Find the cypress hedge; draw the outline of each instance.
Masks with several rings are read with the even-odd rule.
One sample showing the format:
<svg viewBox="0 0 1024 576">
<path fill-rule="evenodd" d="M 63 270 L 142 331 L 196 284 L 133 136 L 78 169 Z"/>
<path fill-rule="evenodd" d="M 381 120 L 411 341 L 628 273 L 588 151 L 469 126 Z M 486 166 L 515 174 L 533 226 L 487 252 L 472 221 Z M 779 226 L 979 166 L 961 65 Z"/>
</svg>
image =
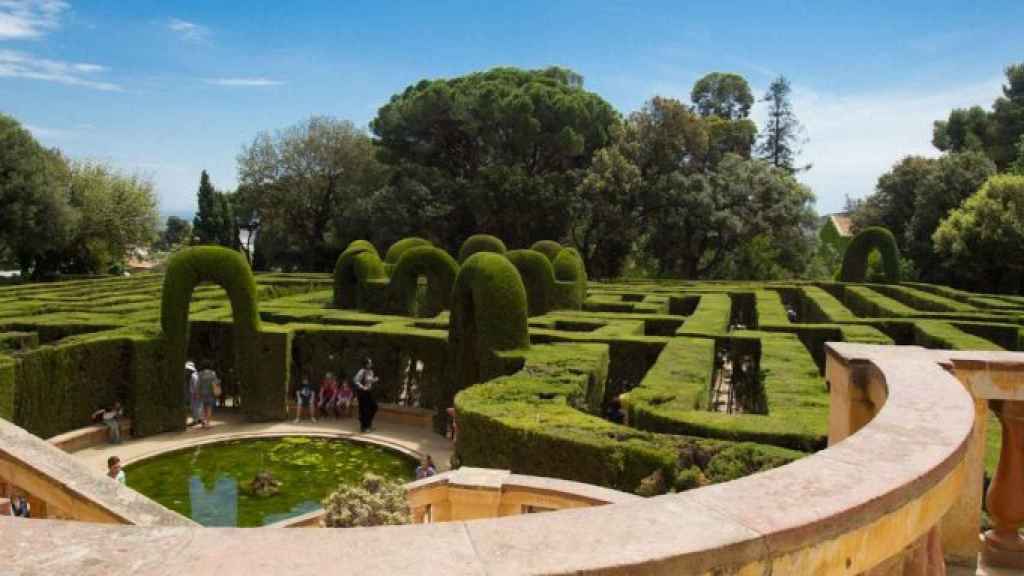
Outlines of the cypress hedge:
<svg viewBox="0 0 1024 576">
<path fill-rule="evenodd" d="M 552 309 L 553 292 L 555 288 L 555 278 L 554 269 L 551 262 L 542 252 L 531 250 L 514 250 L 507 252 L 506 256 L 519 272 L 526 289 L 529 316 L 542 316 Z"/>
<path fill-rule="evenodd" d="M 397 241 L 387 250 L 385 257 L 385 262 L 392 265 L 397 265 L 403 254 L 410 249 L 423 246 L 432 246 L 431 242 L 425 239 L 417 237 L 408 237 Z"/>
<path fill-rule="evenodd" d="M 421 275 L 427 278 L 427 298 L 424 304 L 425 310 L 419 311 L 421 316 L 434 316 L 442 311 L 450 308 L 451 293 L 459 270 L 459 265 L 448 253 L 441 249 L 425 245 L 414 245 L 404 250 L 393 271 L 389 287 L 396 306 L 395 312 L 406 315 L 415 315 L 417 298 L 418 280 Z"/>
<path fill-rule="evenodd" d="M 844 282 L 864 282 L 867 270 L 867 263 L 869 255 L 876 248 L 882 256 L 885 279 L 887 283 L 900 283 L 900 257 L 898 248 L 895 238 L 889 230 L 883 227 L 869 227 L 858 233 L 851 241 L 844 254 L 840 276 L 840 280 Z"/>
<path fill-rule="evenodd" d="M 531 245 L 530 249 L 539 252 L 545 256 L 552 264 L 563 248 L 561 244 L 553 240 L 540 240 Z"/>
<path fill-rule="evenodd" d="M 459 262 L 463 263 L 472 255 L 479 252 L 491 252 L 499 254 L 504 254 L 507 250 L 505 245 L 502 240 L 492 235 L 486 234 L 476 234 L 466 239 L 461 246 L 459 252 Z"/>
<path fill-rule="evenodd" d="M 552 306 L 556 309 L 582 309 L 587 296 L 588 277 L 583 261 L 578 252 L 572 248 L 563 248 L 553 262 L 555 281 Z"/>
<path fill-rule="evenodd" d="M 381 282 L 386 283 L 387 275 L 384 264 L 380 259 L 376 250 L 368 242 L 356 240 L 337 258 L 334 274 L 334 305 L 339 308 L 361 309 L 365 306 L 380 302 Z"/>
</svg>

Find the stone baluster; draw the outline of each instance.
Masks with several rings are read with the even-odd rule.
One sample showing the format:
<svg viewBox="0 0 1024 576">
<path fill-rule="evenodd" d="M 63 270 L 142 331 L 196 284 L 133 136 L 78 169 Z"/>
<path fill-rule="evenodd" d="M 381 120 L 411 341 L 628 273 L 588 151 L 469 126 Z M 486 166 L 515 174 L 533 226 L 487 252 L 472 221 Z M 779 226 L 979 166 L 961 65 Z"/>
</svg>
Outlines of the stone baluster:
<svg viewBox="0 0 1024 576">
<path fill-rule="evenodd" d="M 985 533 L 982 560 L 986 566 L 1024 569 L 1024 540 L 1019 533 L 1024 524 L 1024 401 L 991 401 L 991 407 L 1001 423 L 1002 431 L 1002 443 L 998 467 L 986 494 L 986 506 L 995 527 Z"/>
</svg>

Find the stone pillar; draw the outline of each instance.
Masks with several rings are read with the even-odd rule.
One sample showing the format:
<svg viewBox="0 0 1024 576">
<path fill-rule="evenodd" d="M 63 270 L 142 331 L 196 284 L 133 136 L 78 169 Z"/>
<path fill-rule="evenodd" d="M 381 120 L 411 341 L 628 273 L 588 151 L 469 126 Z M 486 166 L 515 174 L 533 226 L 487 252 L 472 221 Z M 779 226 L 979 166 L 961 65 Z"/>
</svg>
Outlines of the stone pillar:
<svg viewBox="0 0 1024 576">
<path fill-rule="evenodd" d="M 0 497 L 0 516 L 11 516 L 12 514 L 11 501 L 7 498 Z"/>
<path fill-rule="evenodd" d="M 947 562 L 968 566 L 975 564 L 980 547 L 978 534 L 981 523 L 986 440 L 988 412 L 988 402 L 976 395 L 971 384 L 972 377 L 979 372 L 957 365 L 954 376 L 971 392 L 975 399 L 975 425 L 965 458 L 966 462 L 966 472 L 960 497 L 941 521 L 942 542 L 946 555 Z"/>
<path fill-rule="evenodd" d="M 1024 524 L 1024 401 L 993 401 L 991 407 L 999 419 L 1002 430 L 1002 442 L 999 464 L 986 496 L 986 503 L 994 528 L 985 533 L 982 560 L 984 564 L 993 567 L 1024 569 L 1024 540 L 1019 533 Z"/>
</svg>

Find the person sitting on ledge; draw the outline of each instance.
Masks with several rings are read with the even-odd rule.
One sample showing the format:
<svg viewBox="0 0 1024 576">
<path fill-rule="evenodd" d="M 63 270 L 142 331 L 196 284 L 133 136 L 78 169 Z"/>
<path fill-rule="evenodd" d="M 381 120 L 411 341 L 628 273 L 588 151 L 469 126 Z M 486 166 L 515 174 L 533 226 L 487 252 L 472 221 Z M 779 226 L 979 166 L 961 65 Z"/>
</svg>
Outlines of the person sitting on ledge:
<svg viewBox="0 0 1024 576">
<path fill-rule="evenodd" d="M 426 454 L 421 461 L 421 464 L 415 469 L 416 480 L 433 476 L 438 472 L 430 454 Z"/>
<path fill-rule="evenodd" d="M 336 396 L 335 410 L 339 418 L 342 414 L 347 417 L 351 416 L 352 409 L 354 398 L 354 392 L 348 378 L 344 378 Z"/>
<path fill-rule="evenodd" d="M 316 401 L 315 403 L 316 390 L 309 381 L 308 376 L 303 376 L 301 384 L 296 393 L 296 414 L 295 423 L 300 423 L 303 408 L 306 408 L 312 422 L 316 423 Z"/>
<path fill-rule="evenodd" d="M 321 383 L 319 394 L 318 410 L 321 416 L 325 417 L 327 413 L 333 412 L 336 418 L 338 413 L 336 405 L 336 399 L 338 392 L 338 384 L 332 372 L 327 372 Z"/>
<path fill-rule="evenodd" d="M 101 408 L 95 411 L 92 415 L 92 421 L 100 421 L 108 427 L 110 442 L 112 444 L 117 444 L 121 443 L 120 426 L 120 419 L 123 415 L 123 410 L 119 401 L 115 401 L 113 404 L 105 408 Z"/>
<path fill-rule="evenodd" d="M 16 495 L 11 500 L 11 507 L 13 516 L 25 518 L 30 518 L 31 516 L 30 506 L 27 499 L 24 495 Z"/>
<path fill-rule="evenodd" d="M 121 462 L 119 456 L 110 456 L 107 461 L 108 465 L 108 469 L 107 476 L 124 485 L 126 484 L 126 476 L 121 466 Z"/>
</svg>

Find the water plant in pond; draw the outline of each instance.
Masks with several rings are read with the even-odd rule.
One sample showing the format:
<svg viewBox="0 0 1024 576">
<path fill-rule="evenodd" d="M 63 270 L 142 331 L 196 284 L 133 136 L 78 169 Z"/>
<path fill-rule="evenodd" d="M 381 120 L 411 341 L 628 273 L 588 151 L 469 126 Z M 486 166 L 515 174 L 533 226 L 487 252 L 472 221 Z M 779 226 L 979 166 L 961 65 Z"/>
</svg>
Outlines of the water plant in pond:
<svg viewBox="0 0 1024 576">
<path fill-rule="evenodd" d="M 284 438 L 240 440 L 200 446 L 158 456 L 126 467 L 128 486 L 205 526 L 260 526 L 319 509 L 324 498 L 341 487 L 359 485 L 367 472 L 399 482 L 413 478 L 415 462 L 410 458 L 381 447 L 338 440 L 303 437 Z"/>
</svg>

